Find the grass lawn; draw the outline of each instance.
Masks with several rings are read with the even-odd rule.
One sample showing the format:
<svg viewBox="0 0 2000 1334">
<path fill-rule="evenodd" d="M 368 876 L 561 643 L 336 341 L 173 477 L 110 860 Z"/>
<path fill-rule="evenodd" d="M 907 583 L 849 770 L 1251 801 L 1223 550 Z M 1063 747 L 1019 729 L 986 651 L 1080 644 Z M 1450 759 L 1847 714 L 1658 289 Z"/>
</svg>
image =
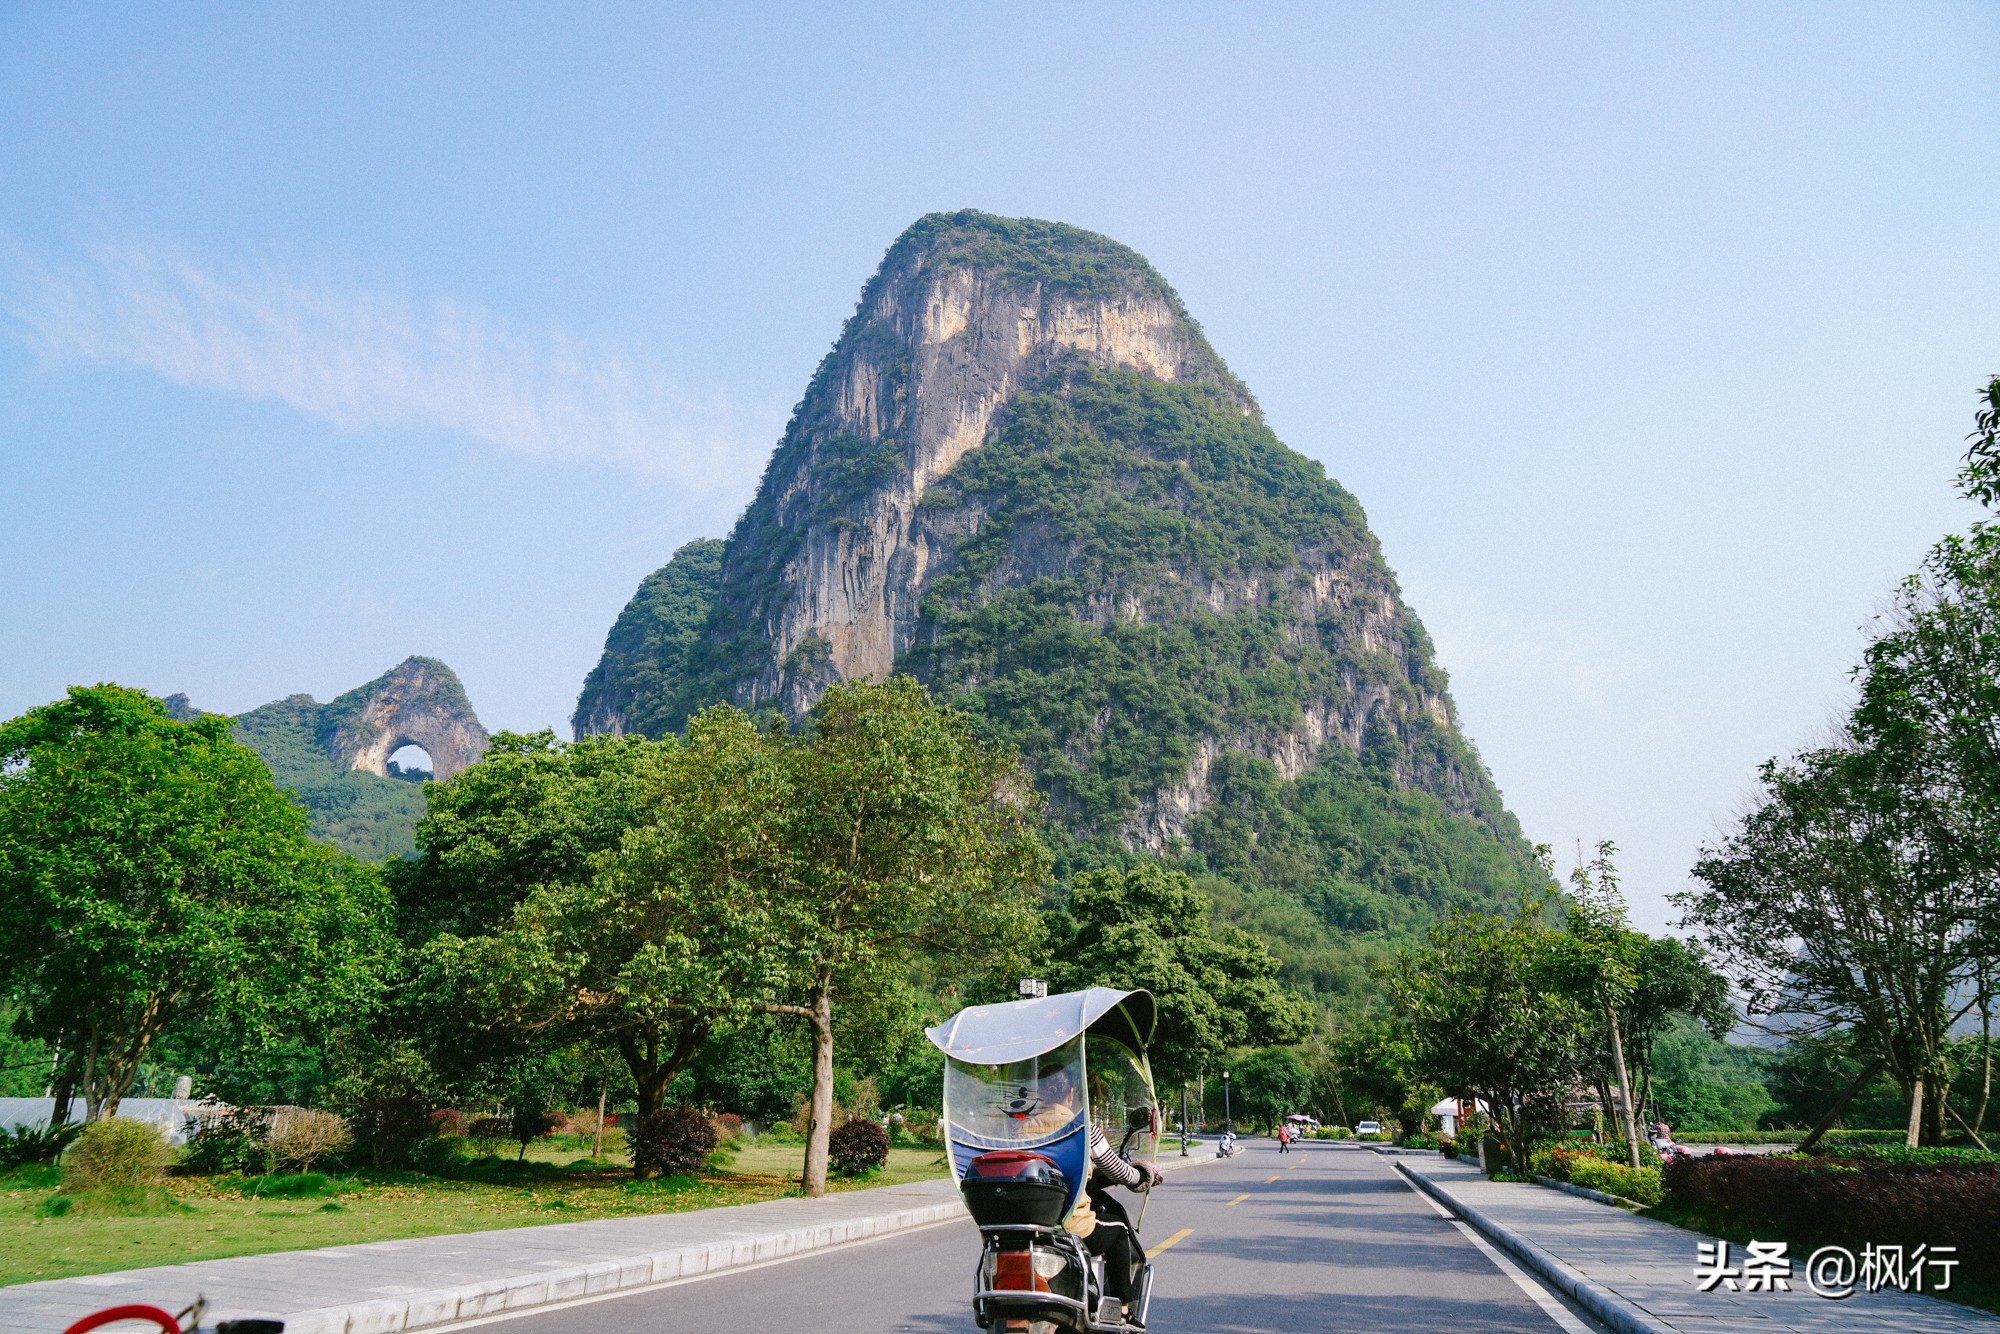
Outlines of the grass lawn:
<svg viewBox="0 0 2000 1334">
<path fill-rule="evenodd" d="M 536 1145 L 525 1164 L 489 1159 L 467 1165 L 461 1178 L 445 1179 L 398 1172 L 360 1172 L 330 1176 L 322 1193 L 299 1199 L 247 1197 L 244 1177 L 170 1179 L 172 1202 L 155 1204 L 156 1212 L 106 1216 L 83 1206 L 59 1217 L 44 1216 L 58 1179 L 52 1168 L 24 1168 L 0 1175 L 0 1285 L 264 1252 L 741 1204 L 796 1194 L 804 1147 L 798 1144 L 744 1144 L 723 1171 L 641 1183 L 622 1168 Z M 862 1181 L 831 1180 L 830 1189 L 841 1190 L 935 1178 L 947 1173 L 939 1150 L 893 1149 L 886 1169 Z"/>
</svg>

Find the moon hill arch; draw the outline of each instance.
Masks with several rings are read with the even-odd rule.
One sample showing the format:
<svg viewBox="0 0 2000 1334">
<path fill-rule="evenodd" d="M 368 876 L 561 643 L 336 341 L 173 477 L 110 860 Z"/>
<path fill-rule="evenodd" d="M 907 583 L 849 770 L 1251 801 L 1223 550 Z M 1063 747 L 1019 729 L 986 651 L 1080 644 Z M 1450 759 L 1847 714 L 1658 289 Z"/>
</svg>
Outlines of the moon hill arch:
<svg viewBox="0 0 2000 1334">
<path fill-rule="evenodd" d="M 233 735 L 265 760 L 279 786 L 290 790 L 309 815 L 311 834 L 366 860 L 406 855 L 415 851 L 414 828 L 424 809 L 420 773 L 392 775 L 388 759 L 405 745 L 417 745 L 431 757 L 433 778 L 444 781 L 479 761 L 490 741 L 455 673 L 439 659 L 413 655 L 381 676 L 323 705 L 301 693 L 262 706 L 234 719 Z M 198 712 L 183 694 L 166 698 L 169 714 L 186 719 Z"/>
</svg>

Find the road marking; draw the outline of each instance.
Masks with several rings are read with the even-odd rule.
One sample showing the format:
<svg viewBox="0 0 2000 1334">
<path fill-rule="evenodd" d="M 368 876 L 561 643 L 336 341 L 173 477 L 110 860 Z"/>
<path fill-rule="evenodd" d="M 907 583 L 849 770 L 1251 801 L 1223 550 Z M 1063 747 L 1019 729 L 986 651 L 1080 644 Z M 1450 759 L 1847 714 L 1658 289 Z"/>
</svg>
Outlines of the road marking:
<svg viewBox="0 0 2000 1334">
<path fill-rule="evenodd" d="M 1452 1215 L 1442 1204 L 1426 1192 L 1411 1185 L 1411 1189 L 1438 1214 L 1448 1220 L 1509 1278 L 1566 1334 L 1593 1334 L 1591 1328 L 1581 1321 L 1508 1257 L 1496 1249 L 1470 1226 Z"/>
<path fill-rule="evenodd" d="M 1183 1228 L 1146 1252 L 1148 1259 L 1156 1257 L 1164 1251 L 1190 1236 L 1193 1230 L 1192 1228 Z"/>
<path fill-rule="evenodd" d="M 1280 1175 L 1274 1175 L 1268 1178 L 1267 1178 L 1264 1184 L 1271 1184 L 1281 1179 Z"/>
<path fill-rule="evenodd" d="M 1289 1171 L 1292 1170 L 1298 1170 L 1298 1167 L 1302 1164 L 1294 1164 L 1285 1169 Z"/>
<path fill-rule="evenodd" d="M 1240 1194 L 1226 1203 L 1225 1207 L 1232 1207 L 1251 1197 L 1246 1193 Z"/>
</svg>

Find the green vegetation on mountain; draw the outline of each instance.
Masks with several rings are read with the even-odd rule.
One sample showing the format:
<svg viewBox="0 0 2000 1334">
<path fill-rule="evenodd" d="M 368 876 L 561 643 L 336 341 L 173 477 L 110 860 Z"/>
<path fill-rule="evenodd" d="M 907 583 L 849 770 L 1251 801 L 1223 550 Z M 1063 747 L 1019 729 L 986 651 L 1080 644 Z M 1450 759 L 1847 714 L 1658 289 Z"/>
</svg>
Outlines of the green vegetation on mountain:
<svg viewBox="0 0 2000 1334">
<path fill-rule="evenodd" d="M 579 725 L 612 709 L 624 714 L 623 730 L 656 737 L 677 729 L 704 702 L 687 699 L 686 659 L 708 622 L 719 588 L 724 542 L 704 538 L 678 549 L 668 565 L 648 576 L 613 625 L 600 660 L 587 677 L 577 709 Z"/>
<path fill-rule="evenodd" d="M 321 738 L 323 707 L 307 695 L 294 695 L 243 714 L 234 722 L 233 736 L 264 759 L 279 787 L 290 791 L 309 814 L 311 835 L 367 862 L 407 855 L 415 850 L 414 830 L 425 809 L 420 771 L 403 778 L 387 778 L 363 771 L 335 767 Z"/>
<path fill-rule="evenodd" d="M 1241 925 L 1268 942 L 1288 983 L 1327 998 L 1369 991 L 1371 965 L 1449 908 L 1501 905 L 1542 876 L 1485 769 L 1452 720 L 1447 683 L 1352 494 L 1278 439 L 1156 270 L 1128 247 L 1074 227 L 967 212 L 927 216 L 896 241 L 807 390 L 753 500 L 726 542 L 690 545 L 644 584 L 620 617 L 578 703 L 578 732 L 677 732 L 700 707 L 719 700 L 797 715 L 840 671 L 858 636 L 894 636 L 895 665 L 971 716 L 983 737 L 1017 748 L 1048 803 L 1059 877 L 1164 858 L 1194 878 L 1216 921 Z M 992 386 L 1005 386 L 983 439 L 911 501 L 910 470 L 929 454 Z"/>
</svg>

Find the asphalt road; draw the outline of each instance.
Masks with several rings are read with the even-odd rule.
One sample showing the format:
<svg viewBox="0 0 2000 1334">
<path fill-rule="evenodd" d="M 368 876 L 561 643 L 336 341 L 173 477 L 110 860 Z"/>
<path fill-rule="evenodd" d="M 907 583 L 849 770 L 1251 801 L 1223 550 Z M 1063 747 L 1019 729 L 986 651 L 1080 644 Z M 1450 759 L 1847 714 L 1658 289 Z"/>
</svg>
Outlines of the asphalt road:
<svg viewBox="0 0 2000 1334">
<path fill-rule="evenodd" d="M 1550 1314 L 1516 1279 L 1395 1174 L 1387 1160 L 1360 1148 L 1315 1144 L 1281 1156 L 1268 1141 L 1257 1141 L 1228 1160 L 1170 1173 L 1151 1201 L 1141 1231 L 1159 1261 L 1149 1334 L 1304 1334 L 1450 1330 L 1453 1334 L 1576 1333 L 1585 1328 L 1571 1313 Z M 977 1334 L 968 1302 L 978 1234 L 965 1220 L 760 1268 L 492 1323 L 496 1334 L 632 1334 L 649 1330 L 687 1334 L 765 1334 L 774 1330 L 819 1334 Z"/>
</svg>

